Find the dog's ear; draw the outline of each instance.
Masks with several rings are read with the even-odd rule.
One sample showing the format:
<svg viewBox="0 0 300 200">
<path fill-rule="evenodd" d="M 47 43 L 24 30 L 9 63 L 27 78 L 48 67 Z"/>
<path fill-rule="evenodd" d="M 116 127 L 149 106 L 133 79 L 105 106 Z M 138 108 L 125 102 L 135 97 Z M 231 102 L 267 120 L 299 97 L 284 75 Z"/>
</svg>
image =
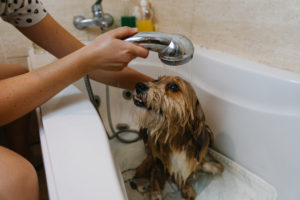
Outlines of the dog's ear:
<svg viewBox="0 0 300 200">
<path fill-rule="evenodd" d="M 193 115 L 194 115 L 193 126 L 193 136 L 198 142 L 201 146 L 206 146 L 208 142 L 208 145 L 212 145 L 214 138 L 213 132 L 211 130 L 205 123 L 205 116 L 198 99 L 197 99 L 194 104 Z"/>
<path fill-rule="evenodd" d="M 198 145 L 196 147 L 195 155 L 198 161 L 202 161 L 205 156 L 207 152 L 208 147 L 212 145 L 214 138 L 213 133 L 209 127 L 205 124 L 203 129 L 201 133 L 198 136 L 196 140 L 197 140 Z"/>
<path fill-rule="evenodd" d="M 193 136 L 196 140 L 198 137 L 201 133 L 204 128 L 205 124 L 205 116 L 198 99 L 197 99 L 193 101 L 192 122 Z"/>
</svg>

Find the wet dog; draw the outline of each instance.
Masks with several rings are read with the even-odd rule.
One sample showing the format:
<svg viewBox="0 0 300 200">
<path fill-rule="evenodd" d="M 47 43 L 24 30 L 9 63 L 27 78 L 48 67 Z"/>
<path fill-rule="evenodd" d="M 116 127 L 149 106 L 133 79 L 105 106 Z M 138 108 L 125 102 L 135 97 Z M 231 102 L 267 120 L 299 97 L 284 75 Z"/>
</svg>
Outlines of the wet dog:
<svg viewBox="0 0 300 200">
<path fill-rule="evenodd" d="M 220 174 L 223 170 L 222 165 L 216 162 L 207 160 L 206 156 L 208 148 L 213 142 L 214 136 L 211 130 L 205 123 L 205 117 L 198 99 L 191 85 L 186 81 L 179 77 L 169 76 L 163 76 L 158 79 L 151 82 L 143 83 L 137 83 L 133 98 L 134 104 L 138 107 L 140 131 L 140 137 L 144 142 L 147 155 L 146 159 L 142 162 L 136 170 L 135 178 L 146 178 L 150 179 L 151 191 L 151 198 L 157 200 L 162 199 L 162 191 L 166 181 L 169 177 L 179 188 L 183 197 L 190 200 L 195 199 L 196 193 L 189 182 L 196 172 L 201 171 L 213 174 Z"/>
</svg>

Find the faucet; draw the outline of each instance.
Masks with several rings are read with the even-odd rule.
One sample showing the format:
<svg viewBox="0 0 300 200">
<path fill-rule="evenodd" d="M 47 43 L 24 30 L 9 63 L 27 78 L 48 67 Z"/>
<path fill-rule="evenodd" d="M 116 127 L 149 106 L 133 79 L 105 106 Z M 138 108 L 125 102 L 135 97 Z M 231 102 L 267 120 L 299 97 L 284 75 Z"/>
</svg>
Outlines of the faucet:
<svg viewBox="0 0 300 200">
<path fill-rule="evenodd" d="M 100 27 L 103 32 L 104 30 L 104 29 L 109 27 L 112 26 L 113 22 L 114 22 L 113 18 L 110 14 L 106 13 L 103 12 L 103 9 L 101 4 L 102 0 L 97 0 L 92 6 L 93 19 L 85 19 L 85 17 L 83 16 L 75 16 L 73 20 L 73 23 L 76 28 L 80 30 L 90 26 L 96 26 Z"/>
<path fill-rule="evenodd" d="M 149 50 L 157 52 L 159 57 L 162 62 L 168 65 L 173 65 L 173 66 L 185 64 L 193 58 L 194 47 L 191 41 L 186 37 L 182 35 L 178 34 L 170 34 L 158 32 L 140 32 L 131 37 L 124 40 L 126 41 L 136 43 L 148 49 Z"/>
</svg>

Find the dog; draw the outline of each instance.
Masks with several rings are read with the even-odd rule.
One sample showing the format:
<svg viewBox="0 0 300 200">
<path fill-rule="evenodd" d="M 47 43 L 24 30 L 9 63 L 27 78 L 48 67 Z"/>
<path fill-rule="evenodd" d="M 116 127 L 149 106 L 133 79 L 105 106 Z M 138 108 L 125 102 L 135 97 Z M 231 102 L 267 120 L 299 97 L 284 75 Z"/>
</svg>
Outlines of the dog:
<svg viewBox="0 0 300 200">
<path fill-rule="evenodd" d="M 213 174 L 221 174 L 223 170 L 223 166 L 215 161 L 208 160 L 206 157 L 208 148 L 213 142 L 214 138 L 214 134 L 205 123 L 205 117 L 199 101 L 191 85 L 186 81 L 179 77 L 173 76 L 162 76 L 155 80 L 145 83 L 137 82 L 133 97 L 134 104 L 138 107 L 138 118 L 140 129 L 140 137 L 144 143 L 147 156 L 145 160 L 137 167 L 136 171 L 135 178 L 146 178 L 150 179 L 151 193 L 151 199 L 156 200 L 162 199 L 162 193 L 166 180 L 169 178 L 177 185 L 181 192 L 182 197 L 189 200 L 195 199 L 196 193 L 189 183 L 195 173 L 201 171 Z"/>
</svg>

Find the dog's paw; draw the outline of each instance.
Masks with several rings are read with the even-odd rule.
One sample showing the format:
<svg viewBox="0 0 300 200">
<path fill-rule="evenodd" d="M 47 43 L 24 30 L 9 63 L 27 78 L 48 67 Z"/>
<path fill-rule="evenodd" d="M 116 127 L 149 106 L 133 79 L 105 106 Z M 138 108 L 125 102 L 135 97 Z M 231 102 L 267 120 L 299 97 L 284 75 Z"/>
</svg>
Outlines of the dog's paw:
<svg viewBox="0 0 300 200">
<path fill-rule="evenodd" d="M 202 170 L 208 173 L 210 173 L 214 175 L 218 175 L 222 173 L 224 171 L 224 167 L 219 163 L 215 162 L 210 161 L 212 162 L 205 162 L 202 166 Z"/>
<path fill-rule="evenodd" d="M 162 200 L 162 196 L 161 192 L 156 191 L 152 191 L 151 194 L 151 200 Z"/>
<path fill-rule="evenodd" d="M 132 189 L 136 190 L 141 193 L 144 193 L 150 191 L 150 184 L 149 180 L 140 178 L 138 179 L 136 179 L 130 182 L 130 185 Z"/>
<path fill-rule="evenodd" d="M 192 187 L 189 187 L 182 190 L 182 197 L 187 200 L 194 200 L 196 196 L 196 193 Z"/>
</svg>

